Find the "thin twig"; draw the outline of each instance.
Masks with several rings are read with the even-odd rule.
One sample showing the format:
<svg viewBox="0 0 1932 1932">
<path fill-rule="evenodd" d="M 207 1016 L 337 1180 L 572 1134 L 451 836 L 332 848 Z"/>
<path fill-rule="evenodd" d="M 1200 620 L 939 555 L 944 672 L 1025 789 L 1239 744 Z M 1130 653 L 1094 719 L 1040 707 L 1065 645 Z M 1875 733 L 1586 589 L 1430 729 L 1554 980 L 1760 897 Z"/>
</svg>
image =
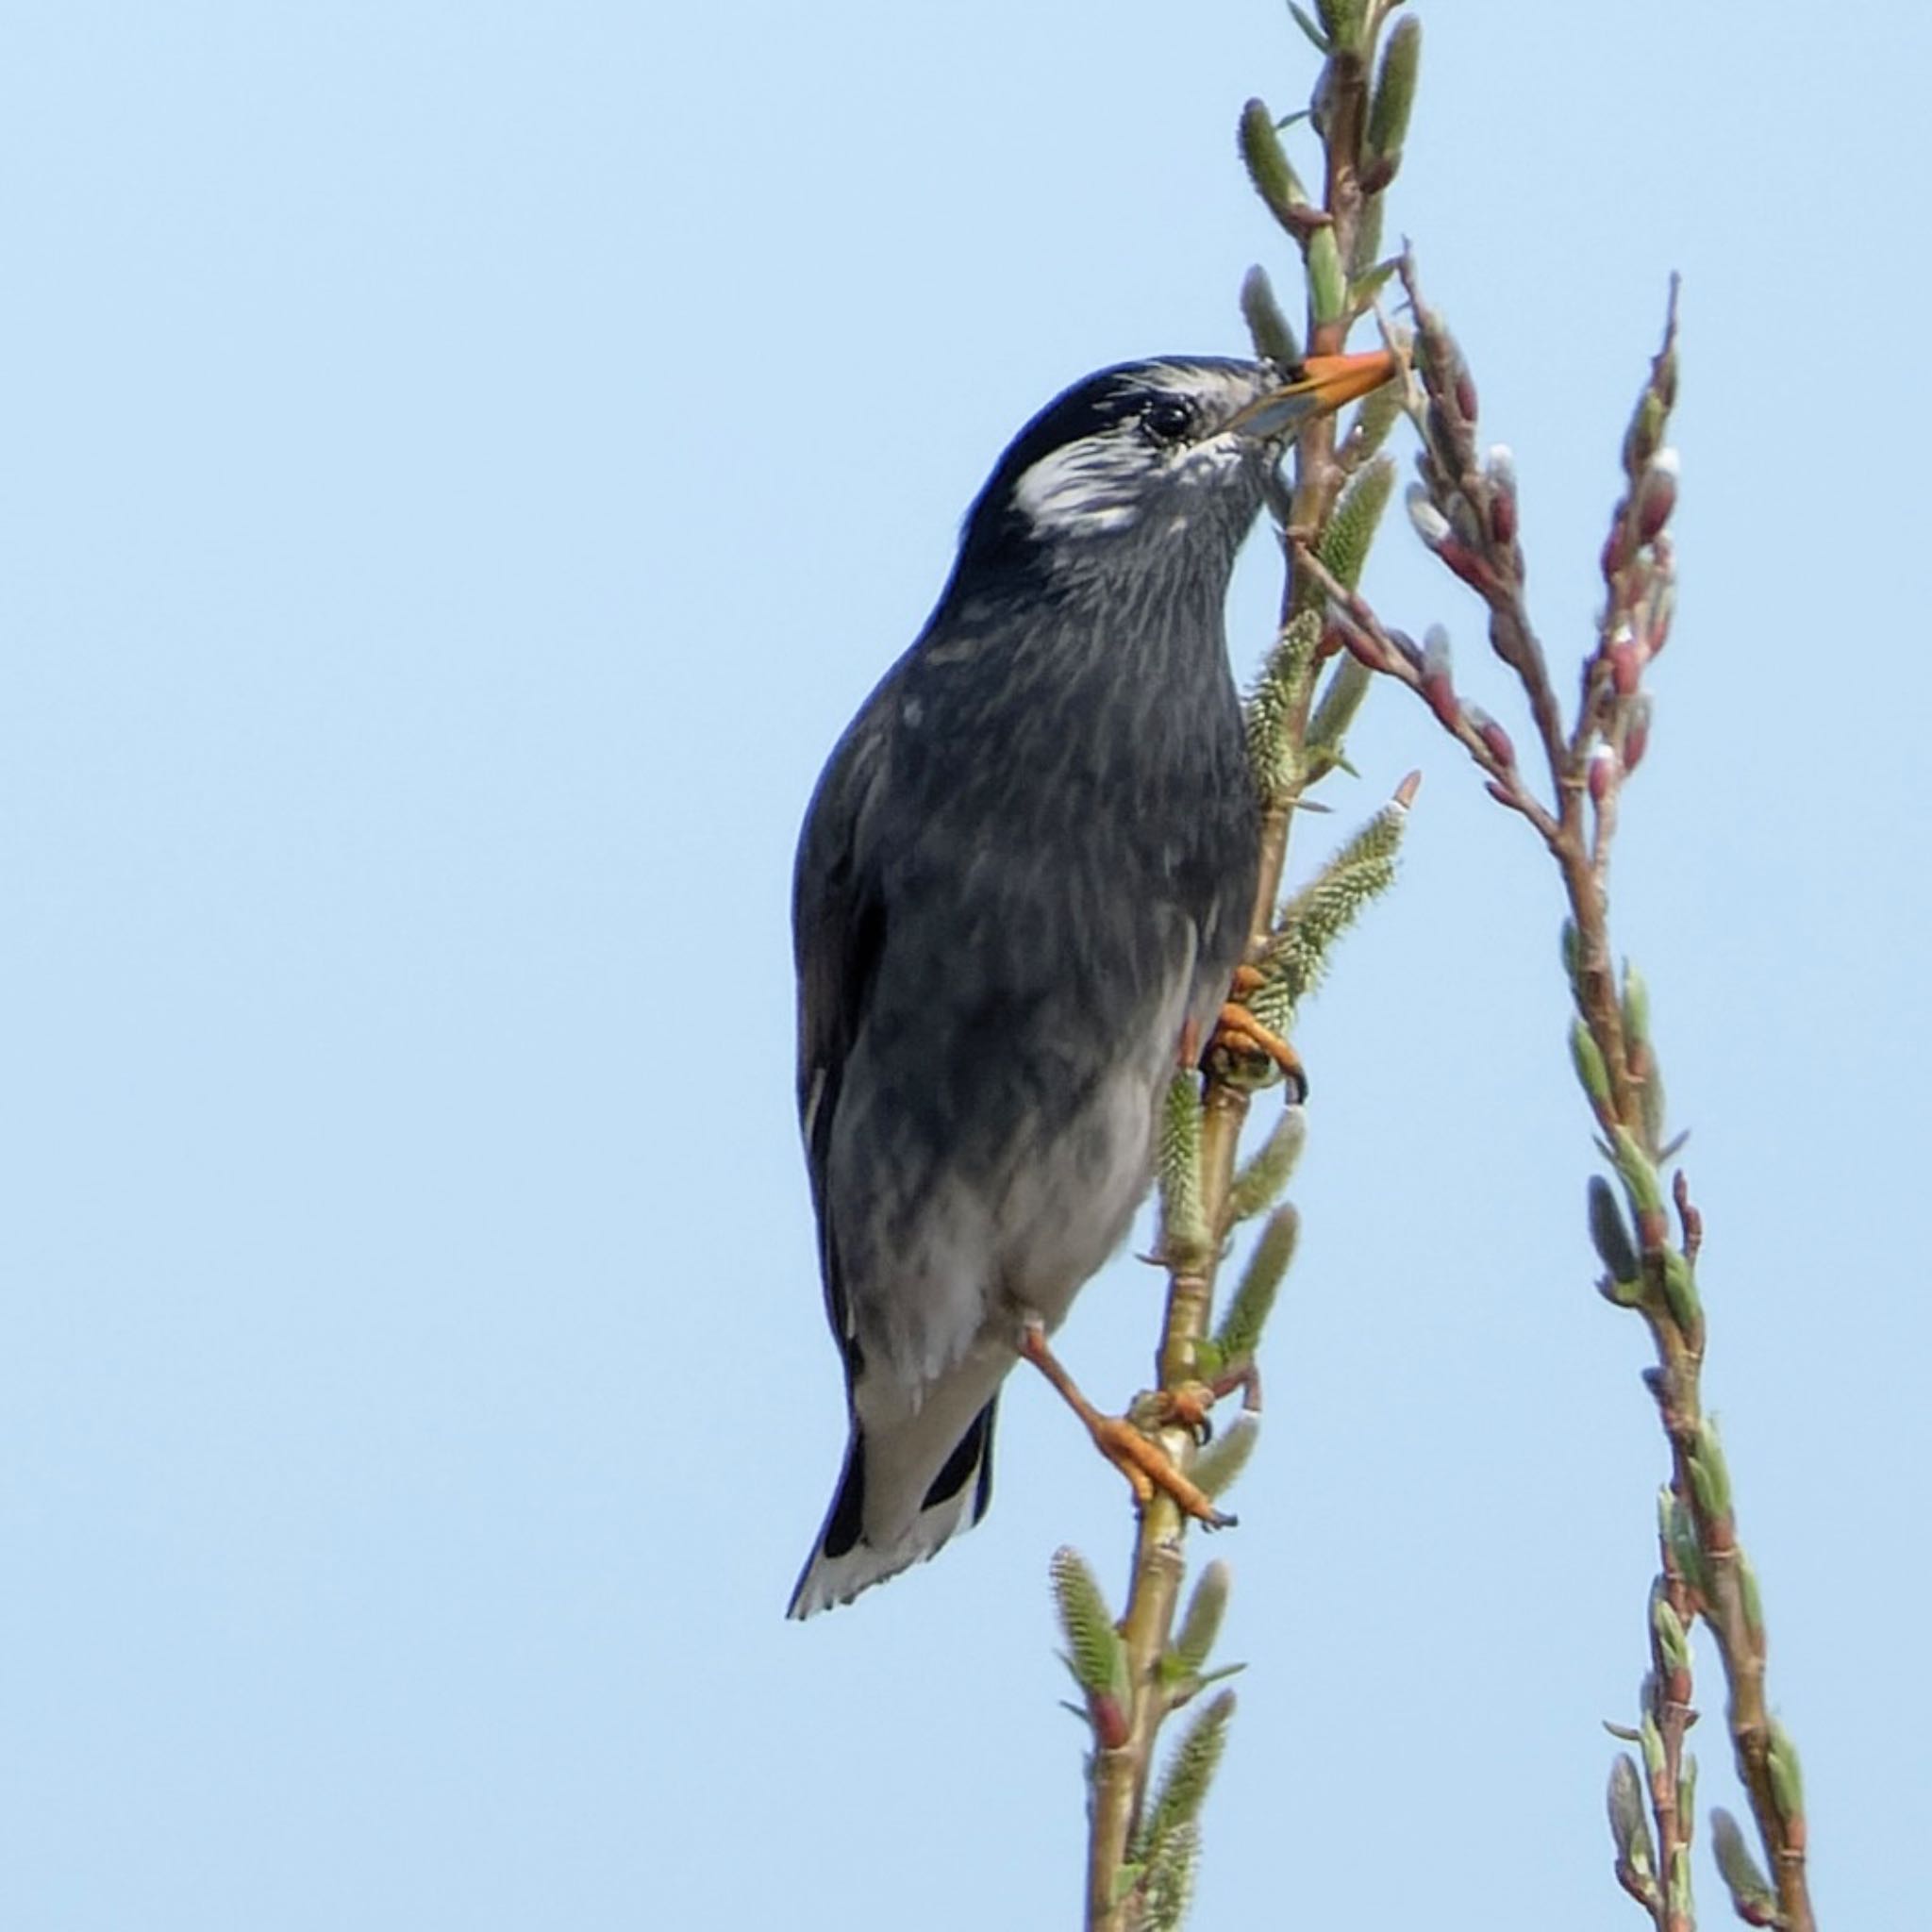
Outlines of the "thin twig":
<svg viewBox="0 0 1932 1932">
<path fill-rule="evenodd" d="M 1557 784 L 1556 815 L 1528 800 L 1494 744 L 1450 688 L 1445 664 L 1380 625 L 1361 599 L 1329 582 L 1332 615 L 1357 656 L 1416 692 L 1485 771 L 1493 795 L 1532 823 L 1557 862 L 1571 913 L 1567 942 L 1573 988 L 1587 1043 L 1577 1043 L 1578 1071 L 1630 1205 L 1641 1274 L 1618 1299 L 1637 1307 L 1651 1333 L 1657 1364 L 1646 1375 L 1671 1451 L 1671 1506 L 1681 1512 L 1698 1569 L 1691 1578 L 1665 1536 L 1664 1571 L 1653 1607 L 1646 1768 L 1662 1857 L 1661 1888 L 1624 1860 L 1618 1875 L 1665 1932 L 1689 1932 L 1690 1914 L 1683 1736 L 1692 1719 L 1688 1657 L 1675 1641 L 1694 1614 L 1711 1630 L 1728 1687 L 1727 1722 L 1737 1766 L 1772 1867 L 1777 1924 L 1790 1932 L 1813 1932 L 1806 1873 L 1807 1828 L 1794 1750 L 1769 1714 L 1765 1694 L 1765 1636 L 1756 1586 L 1738 1542 L 1728 1474 L 1700 1395 L 1706 1328 L 1694 1281 L 1704 1229 L 1680 1172 L 1672 1186 L 1680 1226 L 1674 1245 L 1658 1173 L 1667 1158 L 1648 1024 L 1628 974 L 1620 992 L 1608 926 L 1607 879 L 1622 789 L 1646 748 L 1650 706 L 1642 675 L 1669 637 L 1674 562 L 1665 527 L 1675 503 L 1676 464 L 1662 440 L 1675 394 L 1676 286 L 1674 278 L 1665 332 L 1622 452 L 1626 482 L 1602 558 L 1607 597 L 1593 649 L 1584 662 L 1576 716 L 1566 731 L 1524 605 L 1512 472 L 1505 461 L 1475 459 L 1475 388 L 1453 338 L 1423 302 L 1407 255 L 1401 270 L 1418 318 L 1422 499 L 1411 514 L 1427 545 L 1487 603 L 1491 648 L 1516 674 Z M 1740 1914 L 1760 1924 L 1767 1905 L 1732 1888 Z"/>
</svg>

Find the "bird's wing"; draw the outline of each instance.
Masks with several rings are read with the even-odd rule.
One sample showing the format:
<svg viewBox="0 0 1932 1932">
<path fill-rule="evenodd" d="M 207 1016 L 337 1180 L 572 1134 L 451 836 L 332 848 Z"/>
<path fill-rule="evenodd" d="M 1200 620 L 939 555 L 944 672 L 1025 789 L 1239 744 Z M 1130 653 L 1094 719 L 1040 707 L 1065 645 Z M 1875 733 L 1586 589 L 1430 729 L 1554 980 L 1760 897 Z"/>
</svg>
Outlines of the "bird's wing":
<svg viewBox="0 0 1932 1932">
<path fill-rule="evenodd" d="M 864 1018 L 884 941 L 884 907 L 870 808 L 887 751 L 874 707 L 868 707 L 840 744 L 820 781 L 803 828 L 795 871 L 793 918 L 799 1003 L 797 1097 L 810 1182 L 820 1229 L 824 1277 L 830 1324 L 851 1361 L 852 1319 L 841 1283 L 826 1196 L 830 1137 L 845 1065 Z"/>
</svg>

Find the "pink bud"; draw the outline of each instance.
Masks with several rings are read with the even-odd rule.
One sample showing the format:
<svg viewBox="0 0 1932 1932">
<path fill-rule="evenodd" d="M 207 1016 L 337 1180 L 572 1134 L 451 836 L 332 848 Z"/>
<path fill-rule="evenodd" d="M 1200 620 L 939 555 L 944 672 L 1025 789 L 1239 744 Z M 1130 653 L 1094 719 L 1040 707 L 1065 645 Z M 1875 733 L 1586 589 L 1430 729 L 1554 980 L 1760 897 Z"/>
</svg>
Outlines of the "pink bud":
<svg viewBox="0 0 1932 1932">
<path fill-rule="evenodd" d="M 1661 652 L 1668 639 L 1674 611 L 1675 593 L 1669 582 L 1657 587 L 1652 600 L 1646 642 L 1648 655 L 1653 658 Z"/>
<path fill-rule="evenodd" d="M 1609 746 L 1599 743 L 1591 752 L 1589 762 L 1587 783 L 1592 804 L 1600 807 L 1608 793 L 1616 776 L 1618 760 L 1615 753 Z"/>
<path fill-rule="evenodd" d="M 1494 585 L 1493 575 L 1480 557 L 1451 540 L 1445 540 L 1437 549 L 1437 554 L 1443 563 L 1462 580 L 1486 597 Z"/>
<path fill-rule="evenodd" d="M 1619 697 L 1630 697 L 1639 690 L 1643 662 L 1631 626 L 1627 621 L 1620 624 L 1607 641 L 1606 652 L 1613 689 Z"/>
<path fill-rule="evenodd" d="M 1651 720 L 1651 705 L 1648 697 L 1641 697 L 1632 703 L 1623 737 L 1622 762 L 1626 773 L 1636 770 L 1647 747 Z"/>
<path fill-rule="evenodd" d="M 1492 484 L 1489 504 L 1491 535 L 1497 543 L 1507 545 L 1514 542 L 1518 526 L 1517 503 L 1512 490 Z"/>
<path fill-rule="evenodd" d="M 1119 1699 L 1108 1692 L 1090 1692 L 1088 1701 L 1090 1716 L 1096 1740 L 1102 1749 L 1114 1750 L 1124 1747 L 1130 1737 L 1130 1724 Z"/>
<path fill-rule="evenodd" d="M 1655 541 L 1669 520 L 1676 501 L 1678 460 L 1675 450 L 1667 448 L 1657 453 L 1646 469 L 1637 493 L 1637 523 L 1639 542 L 1647 544 Z"/>
<path fill-rule="evenodd" d="M 1438 720 L 1450 729 L 1455 729 L 1460 721 L 1461 709 L 1451 681 L 1446 673 L 1426 674 L 1423 682 L 1423 694 Z"/>
<path fill-rule="evenodd" d="M 1491 758 L 1504 768 L 1513 767 L 1515 760 L 1513 742 L 1505 728 L 1496 721 L 1475 707 L 1468 707 L 1469 721 L 1477 731 Z"/>
<path fill-rule="evenodd" d="M 1382 672 L 1388 668 L 1386 657 L 1379 644 L 1373 637 L 1352 625 L 1343 625 L 1338 633 L 1342 643 L 1352 655 L 1372 671 Z"/>
</svg>

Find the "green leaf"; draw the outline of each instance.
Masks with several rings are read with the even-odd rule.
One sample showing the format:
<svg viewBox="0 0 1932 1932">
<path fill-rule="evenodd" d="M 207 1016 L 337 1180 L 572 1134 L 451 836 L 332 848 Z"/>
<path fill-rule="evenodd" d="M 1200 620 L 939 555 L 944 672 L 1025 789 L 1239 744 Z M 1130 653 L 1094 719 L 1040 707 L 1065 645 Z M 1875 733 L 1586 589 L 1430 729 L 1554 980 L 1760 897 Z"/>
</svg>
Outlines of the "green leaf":
<svg viewBox="0 0 1932 1932">
<path fill-rule="evenodd" d="M 1613 1129 L 1610 1141 L 1611 1158 L 1624 1186 L 1632 1210 L 1640 1219 L 1662 1213 L 1662 1197 L 1657 1170 L 1630 1132 L 1620 1124 Z"/>
<path fill-rule="evenodd" d="M 1723 1807 L 1713 1807 L 1710 1818 L 1712 1850 L 1715 1861 L 1740 1917 L 1752 1925 L 1774 1924 L 1778 1902 L 1773 1885 L 1757 1864 L 1736 1818 Z"/>
<path fill-rule="evenodd" d="M 1740 1551 L 1738 1555 L 1736 1566 L 1742 1611 L 1748 1635 L 1754 1643 L 1761 1647 L 1764 1638 L 1763 1611 L 1760 1589 L 1754 1568 Z"/>
<path fill-rule="evenodd" d="M 1588 1184 L 1588 1210 L 1590 1232 L 1597 1253 L 1616 1283 L 1631 1288 L 1638 1284 L 1641 1274 L 1633 1239 L 1626 1225 L 1614 1191 L 1602 1175 L 1591 1175 Z"/>
<path fill-rule="evenodd" d="M 1333 51 L 1326 34 L 1293 0 L 1288 0 L 1289 9 L 1293 19 L 1319 53 L 1325 58 Z"/>
<path fill-rule="evenodd" d="M 1343 270 L 1333 227 L 1326 225 L 1315 228 L 1307 236 L 1306 256 L 1312 316 L 1318 325 L 1341 321 L 1347 306 L 1347 279 Z"/>
<path fill-rule="evenodd" d="M 1699 1426 L 1698 1439 L 1686 1458 L 1699 1512 L 1707 1522 L 1728 1519 L 1733 1506 L 1727 1466 L 1714 1418 L 1706 1417 Z"/>
<path fill-rule="evenodd" d="M 1674 1672 L 1688 1669 L 1690 1664 L 1689 1640 L 1683 1623 L 1671 1602 L 1660 1577 L 1653 1587 L 1650 1608 L 1652 1628 L 1658 1653 L 1667 1668 Z"/>
<path fill-rule="evenodd" d="M 1781 1816 L 1788 1824 L 1804 1816 L 1804 1796 L 1801 1769 L 1795 1747 L 1780 1724 L 1773 1719 L 1766 1763 L 1774 1799 Z"/>
<path fill-rule="evenodd" d="M 1667 1484 L 1660 1487 L 1658 1494 L 1658 1521 L 1660 1540 L 1677 1574 L 1699 1595 L 1708 1594 L 1708 1572 L 1692 1517 L 1674 1489 Z"/>
<path fill-rule="evenodd" d="M 1626 959 L 1624 969 L 1621 1001 L 1623 1025 L 1626 1040 L 1632 1045 L 1647 1045 L 1650 1041 L 1650 1003 L 1647 986 L 1638 970 Z"/>
<path fill-rule="evenodd" d="M 1642 1778 L 1635 1762 L 1626 1753 L 1618 1753 L 1613 1762 L 1607 1793 L 1607 1807 L 1620 1873 L 1627 1873 L 1638 1881 L 1653 1880 L 1656 1870 L 1655 1845 L 1644 1804 Z"/>
<path fill-rule="evenodd" d="M 1333 45 L 1339 49 L 1356 48 L 1360 40 L 1367 0 L 1317 0 L 1318 13 Z"/>
<path fill-rule="evenodd" d="M 1611 1103 L 1610 1082 L 1604 1055 L 1586 1023 L 1580 1017 L 1573 1021 L 1570 1035 L 1570 1045 L 1574 1067 L 1586 1095 L 1598 1108 L 1608 1108 Z"/>
<path fill-rule="evenodd" d="M 1694 1330 L 1702 1317 L 1701 1304 L 1695 1283 L 1693 1270 L 1684 1255 L 1674 1248 L 1666 1248 L 1660 1258 L 1664 1300 L 1673 1319 L 1686 1333 Z"/>
</svg>

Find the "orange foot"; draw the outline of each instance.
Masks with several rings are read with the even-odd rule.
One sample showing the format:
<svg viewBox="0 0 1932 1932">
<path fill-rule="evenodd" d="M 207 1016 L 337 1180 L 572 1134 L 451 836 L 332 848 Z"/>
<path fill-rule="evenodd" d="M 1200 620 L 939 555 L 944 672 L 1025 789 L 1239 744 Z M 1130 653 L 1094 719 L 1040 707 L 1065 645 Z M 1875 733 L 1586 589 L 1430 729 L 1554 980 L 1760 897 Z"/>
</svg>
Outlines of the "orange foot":
<svg viewBox="0 0 1932 1932">
<path fill-rule="evenodd" d="M 1219 1510 L 1210 1498 L 1177 1467 L 1159 1445 L 1127 1418 L 1104 1415 L 1092 1407 L 1051 1351 L 1041 1325 L 1029 1320 L 1023 1328 L 1019 1353 L 1040 1370 L 1084 1424 L 1100 1453 L 1124 1474 L 1143 1508 L 1158 1490 L 1167 1494 L 1186 1515 L 1212 1528 L 1232 1526 L 1237 1519 Z M 1174 1420 L 1186 1421 L 1187 1416 L 1177 1406 Z M 1194 1412 L 1205 1422 L 1205 1410 L 1194 1405 Z M 1168 1398 L 1178 1406 L 1186 1397 Z"/>
<path fill-rule="evenodd" d="M 1307 1098 L 1308 1083 L 1301 1059 L 1292 1046 L 1260 1024 L 1241 999 L 1261 983 L 1261 974 L 1254 966 L 1243 964 L 1236 968 L 1232 991 L 1235 996 L 1223 1006 L 1207 1051 L 1211 1055 L 1217 1050 L 1244 1058 L 1272 1059 L 1293 1088 L 1296 1105 Z"/>
</svg>

